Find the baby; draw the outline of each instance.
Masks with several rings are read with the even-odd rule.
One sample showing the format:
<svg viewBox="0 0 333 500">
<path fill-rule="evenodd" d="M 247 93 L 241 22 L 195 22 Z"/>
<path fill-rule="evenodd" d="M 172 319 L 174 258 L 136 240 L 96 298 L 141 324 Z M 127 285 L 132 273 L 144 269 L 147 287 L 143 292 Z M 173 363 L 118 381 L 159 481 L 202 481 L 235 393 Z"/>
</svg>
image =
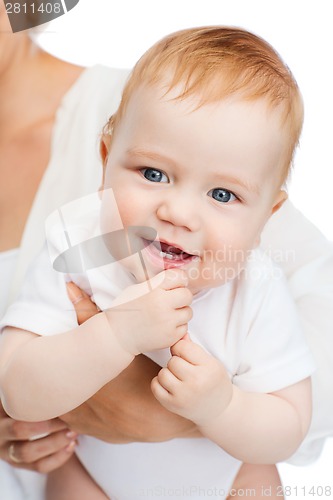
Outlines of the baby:
<svg viewBox="0 0 333 500">
<path fill-rule="evenodd" d="M 22 293 L 3 319 L 0 383 L 3 406 L 13 418 L 32 421 L 52 418 L 74 409 L 127 367 L 138 353 L 145 353 L 163 367 L 152 383 L 153 394 L 167 409 L 195 422 L 203 437 L 195 439 L 176 439 L 162 443 L 107 444 L 84 435 L 80 440 L 77 455 L 101 490 L 90 480 L 83 484 L 86 498 L 109 498 L 125 500 L 159 496 L 200 498 L 214 494 L 225 499 L 242 461 L 260 464 L 284 460 L 298 448 L 308 429 L 311 416 L 311 389 L 309 377 L 315 368 L 286 285 L 279 271 L 258 248 L 262 229 L 269 218 L 287 198 L 283 188 L 302 127 L 303 113 L 302 99 L 292 74 L 269 44 L 243 29 L 224 27 L 193 28 L 171 34 L 149 49 L 136 65 L 124 89 L 121 104 L 103 132 L 101 148 L 104 166 L 101 193 L 90 220 L 81 214 L 61 242 L 57 231 L 50 239 L 59 254 L 75 235 L 79 244 L 95 233 L 81 233 L 81 223 L 97 228 L 110 260 L 92 263 L 88 272 L 87 254 L 74 270 L 72 259 L 67 270 L 76 284 L 89 286 L 102 312 L 78 327 L 65 290 L 65 277 L 53 268 L 46 250 L 30 273 Z M 78 498 L 84 471 L 74 459 L 63 468 L 73 472 L 55 486 L 54 498 Z M 132 251 L 121 243 L 122 227 Z"/>
</svg>

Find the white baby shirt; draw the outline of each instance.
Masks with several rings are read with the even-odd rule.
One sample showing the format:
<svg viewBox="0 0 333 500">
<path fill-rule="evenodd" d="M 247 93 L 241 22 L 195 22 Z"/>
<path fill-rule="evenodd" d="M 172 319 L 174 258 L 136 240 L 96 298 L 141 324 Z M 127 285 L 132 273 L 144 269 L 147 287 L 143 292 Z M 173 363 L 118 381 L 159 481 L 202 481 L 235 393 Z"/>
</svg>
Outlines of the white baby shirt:
<svg viewBox="0 0 333 500">
<path fill-rule="evenodd" d="M 304 339 L 297 313 L 282 271 L 259 249 L 253 251 L 246 267 L 237 278 L 221 286 L 201 292 L 195 296 L 192 305 L 193 317 L 189 324 L 189 332 L 191 339 L 201 345 L 214 356 L 222 361 L 235 385 L 245 391 L 262 392 L 273 392 L 293 384 L 309 376 L 315 370 L 312 356 Z M 113 500 L 136 500 L 148 495 L 153 497 L 166 495 L 171 498 L 188 496 L 197 499 L 207 496 L 215 489 L 221 499 L 225 497 L 240 466 L 239 462 L 207 439 L 175 439 L 162 443 L 135 443 L 119 445 L 108 444 L 90 437 L 82 436 L 77 452 L 80 459 L 97 482 Z M 40 335 L 52 335 L 72 329 L 77 325 L 75 312 L 67 296 L 64 275 L 54 270 L 46 247 L 30 270 L 21 293 L 5 315 L 1 326 L 9 325 L 31 331 Z M 113 300 L 124 288 L 134 283 L 133 278 L 119 262 L 111 263 L 89 270 L 85 273 L 66 276 L 82 287 L 93 292 L 93 299 L 102 310 L 111 306 Z M 94 209 L 67 227 L 67 238 L 57 230 L 51 234 L 51 253 L 53 258 L 66 249 L 69 239 L 71 245 L 87 240 L 98 231 L 99 200 L 96 196 Z M 164 367 L 170 356 L 169 349 L 145 354 Z"/>
</svg>

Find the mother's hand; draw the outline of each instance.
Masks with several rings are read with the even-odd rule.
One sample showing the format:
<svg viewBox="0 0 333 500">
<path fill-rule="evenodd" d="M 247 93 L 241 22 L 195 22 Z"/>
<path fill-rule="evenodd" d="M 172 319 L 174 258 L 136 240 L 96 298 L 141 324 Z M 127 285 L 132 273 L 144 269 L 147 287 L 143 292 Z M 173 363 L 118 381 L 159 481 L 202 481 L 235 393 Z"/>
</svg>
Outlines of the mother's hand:
<svg viewBox="0 0 333 500">
<path fill-rule="evenodd" d="M 61 417 L 68 425 L 79 433 L 91 435 L 105 441 L 115 443 L 125 443 L 138 441 L 145 442 L 152 442 L 165 441 L 177 437 L 196 437 L 200 436 L 194 424 L 188 420 L 169 412 L 160 405 L 154 397 L 150 388 L 151 381 L 160 370 L 160 366 L 141 354 L 136 357 L 129 367 L 87 401 L 74 410 Z M 79 325 L 100 311 L 85 292 L 81 291 L 74 283 L 69 283 L 67 287 L 68 293 L 77 313 Z"/>
<path fill-rule="evenodd" d="M 76 434 L 69 430 L 66 424 L 59 419 L 55 419 L 47 421 L 34 423 L 29 422 L 15 421 L 6 414 L 0 402 L 0 459 L 4 460 L 14 467 L 27 469 L 45 473 L 49 472 L 61 466 L 72 456 L 75 446 Z M 38 438 L 38 437 L 47 434 L 47 436 Z"/>
</svg>

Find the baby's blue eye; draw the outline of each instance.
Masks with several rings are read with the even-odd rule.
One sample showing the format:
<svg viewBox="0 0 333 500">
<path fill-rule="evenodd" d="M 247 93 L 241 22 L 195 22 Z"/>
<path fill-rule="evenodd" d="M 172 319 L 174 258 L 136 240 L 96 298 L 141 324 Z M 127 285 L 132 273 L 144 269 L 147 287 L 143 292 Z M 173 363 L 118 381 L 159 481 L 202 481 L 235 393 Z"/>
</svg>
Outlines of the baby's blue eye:
<svg viewBox="0 0 333 500">
<path fill-rule="evenodd" d="M 233 201 L 237 199 L 235 195 L 231 192 L 225 189 L 221 188 L 215 188 L 208 193 L 212 198 L 219 202 L 223 203 L 227 203 Z"/>
<path fill-rule="evenodd" d="M 161 182 L 168 182 L 168 178 L 167 177 L 164 173 L 157 169 L 150 168 L 146 168 L 141 170 L 142 173 L 146 179 L 152 182 L 160 183 Z"/>
</svg>

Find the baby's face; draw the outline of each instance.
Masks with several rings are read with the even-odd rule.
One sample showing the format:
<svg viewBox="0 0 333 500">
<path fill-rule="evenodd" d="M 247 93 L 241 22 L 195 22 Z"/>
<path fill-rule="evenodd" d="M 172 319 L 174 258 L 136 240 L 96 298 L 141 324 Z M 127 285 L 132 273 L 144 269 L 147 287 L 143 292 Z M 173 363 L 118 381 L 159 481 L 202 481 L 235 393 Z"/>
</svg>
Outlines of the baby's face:
<svg viewBox="0 0 333 500">
<path fill-rule="evenodd" d="M 104 187 L 113 190 L 124 226 L 146 226 L 156 230 L 158 243 L 152 245 L 138 229 L 137 237 L 145 247 L 142 253 L 150 275 L 174 267 L 185 269 L 189 277 L 191 290 L 195 293 L 207 287 L 217 286 L 238 275 L 244 264 L 249 251 L 258 244 L 262 228 L 283 195 L 278 186 L 281 173 L 282 151 L 285 142 L 281 128 L 279 111 L 269 111 L 264 101 L 249 102 L 234 98 L 196 108 L 199 101 L 195 99 L 179 101 L 172 100 L 173 95 L 163 96 L 163 92 L 157 87 L 152 88 L 142 87 L 132 97 L 114 134 L 104 179 Z M 126 259 L 126 265 L 139 281 L 145 280 L 139 260 Z M 113 217 L 108 213 L 103 213 L 102 217 Z"/>
</svg>

